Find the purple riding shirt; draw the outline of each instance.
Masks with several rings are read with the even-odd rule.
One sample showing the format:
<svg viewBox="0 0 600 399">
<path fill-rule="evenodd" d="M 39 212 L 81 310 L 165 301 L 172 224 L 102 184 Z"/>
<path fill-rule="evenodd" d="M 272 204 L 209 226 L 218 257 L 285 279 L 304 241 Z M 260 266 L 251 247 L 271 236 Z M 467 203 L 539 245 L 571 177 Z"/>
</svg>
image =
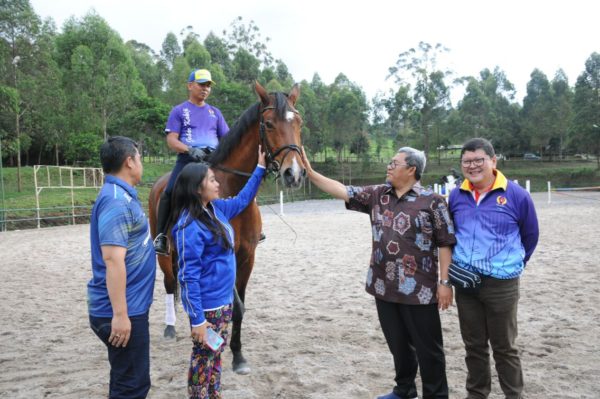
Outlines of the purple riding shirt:
<svg viewBox="0 0 600 399">
<path fill-rule="evenodd" d="M 220 110 L 217 108 L 208 104 L 202 106 L 198 106 L 186 100 L 185 102 L 174 107 L 171 112 L 168 119 L 165 130 L 165 134 L 174 133 L 179 133 L 179 140 L 190 147 L 207 147 L 216 148 L 221 138 L 227 134 L 229 128 Z"/>
</svg>

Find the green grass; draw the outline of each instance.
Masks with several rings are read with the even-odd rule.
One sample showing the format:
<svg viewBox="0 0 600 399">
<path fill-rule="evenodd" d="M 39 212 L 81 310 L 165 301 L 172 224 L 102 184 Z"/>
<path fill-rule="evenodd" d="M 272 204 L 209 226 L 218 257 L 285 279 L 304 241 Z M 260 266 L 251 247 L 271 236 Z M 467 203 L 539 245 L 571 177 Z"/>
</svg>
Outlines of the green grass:
<svg viewBox="0 0 600 399">
<path fill-rule="evenodd" d="M 600 172 L 596 167 L 595 161 L 561 162 L 540 162 L 516 160 L 499 161 L 498 168 L 511 180 L 517 179 L 524 187 L 526 179 L 531 181 L 531 191 L 545 191 L 550 180 L 554 188 L 569 187 L 600 186 Z M 0 187 L 0 209 L 4 209 L 4 214 L 0 213 L 0 217 L 8 220 L 36 218 L 36 204 L 33 167 L 22 167 L 22 192 L 17 191 L 16 168 L 3 167 L 3 193 Z M 318 171 L 345 184 L 361 185 L 380 183 L 384 181 L 386 164 L 393 152 L 381 162 L 365 162 L 361 161 L 338 164 L 332 151 L 325 162 L 313 162 L 313 167 Z M 64 218 L 71 214 L 71 189 L 43 189 L 39 196 L 41 212 L 40 216 L 45 219 L 42 226 L 71 223 L 72 217 Z M 137 187 L 141 202 L 146 205 L 151 185 L 159 177 L 172 169 L 174 160 L 166 163 L 151 162 L 147 159 L 144 164 L 144 175 L 142 184 Z M 460 170 L 457 154 L 455 158 L 447 157 L 438 161 L 436 156 L 430 158 L 422 181 L 424 185 L 432 185 L 448 174 L 451 167 Z M 92 188 L 74 190 L 74 203 L 77 208 L 75 213 L 82 216 L 76 218 L 77 223 L 87 223 L 89 213 L 99 190 Z M 270 177 L 263 184 L 259 193 L 259 203 L 263 205 L 279 201 L 279 191 L 283 187 Z M 328 197 L 309 183 L 298 190 L 285 190 L 285 201 L 303 200 L 307 198 L 323 198 Z M 8 229 L 35 227 L 36 221 L 21 221 L 17 223 L 7 223 Z M 47 184 L 47 175 L 45 170 L 38 172 L 38 179 Z M 58 173 L 51 171 L 51 184 L 58 184 Z M 75 173 L 73 177 L 83 184 L 83 177 L 81 173 Z M 71 179 L 69 175 L 63 173 L 63 181 Z M 315 160 L 319 160 L 319 155 L 310 157 Z M 91 179 L 88 175 L 88 186 Z"/>
</svg>

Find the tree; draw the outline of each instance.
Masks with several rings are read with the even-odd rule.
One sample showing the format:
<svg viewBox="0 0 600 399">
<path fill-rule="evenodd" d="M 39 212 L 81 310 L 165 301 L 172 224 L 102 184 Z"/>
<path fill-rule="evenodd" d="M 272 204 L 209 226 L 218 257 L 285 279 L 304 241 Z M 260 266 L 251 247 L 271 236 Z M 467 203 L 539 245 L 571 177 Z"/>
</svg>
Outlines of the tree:
<svg viewBox="0 0 600 399">
<path fill-rule="evenodd" d="M 5 47 L 9 49 L 8 57 L 11 67 L 10 74 L 6 74 L 4 84 L 15 89 L 18 94 L 19 103 L 17 107 L 12 107 L 14 121 L 15 151 L 17 159 L 17 181 L 18 191 L 22 191 L 21 170 L 21 151 L 28 148 L 22 145 L 29 142 L 29 137 L 25 137 L 24 143 L 21 130 L 21 118 L 29 109 L 28 96 L 21 92 L 23 87 L 30 86 L 31 78 L 29 74 L 33 68 L 34 61 L 30 56 L 39 30 L 40 20 L 33 10 L 28 0 L 0 0 L 0 37 Z"/>
<path fill-rule="evenodd" d="M 130 39 L 126 44 L 138 73 L 138 75 L 145 87 L 147 94 L 152 97 L 158 97 L 162 95 L 165 76 L 160 63 L 160 58 L 148 45 Z"/>
<path fill-rule="evenodd" d="M 213 65 L 217 65 L 227 74 L 231 77 L 232 67 L 231 58 L 230 58 L 228 49 L 227 44 L 224 40 L 218 37 L 211 31 L 207 36 L 204 41 L 204 46 L 209 53 L 210 54 Z"/>
<path fill-rule="evenodd" d="M 227 43 L 230 54 L 237 54 L 239 50 L 243 50 L 257 58 L 266 67 L 270 66 L 273 61 L 273 57 L 267 48 L 267 44 L 271 39 L 268 37 L 262 38 L 259 28 L 252 19 L 246 26 L 241 16 L 239 16 L 231 23 L 229 31 L 223 29 L 223 36 L 227 37 Z"/>
<path fill-rule="evenodd" d="M 327 122 L 331 129 L 330 145 L 338 152 L 338 162 L 341 162 L 343 149 L 349 144 L 354 136 L 363 131 L 367 120 L 367 113 L 368 109 L 364 94 L 360 88 L 349 80 L 344 74 L 339 74 L 332 85 L 327 112 Z"/>
<path fill-rule="evenodd" d="M 450 106 L 449 93 L 449 88 L 445 81 L 452 73 L 448 70 L 438 69 L 437 62 L 438 56 L 449 50 L 439 43 L 434 46 L 424 42 L 420 42 L 417 49 L 413 48 L 400 54 L 395 65 L 389 68 L 389 77 L 394 77 L 396 83 L 402 85 L 405 81 L 404 71 L 408 73 L 413 82 L 411 87 L 414 111 L 417 111 L 418 117 L 419 129 L 423 138 L 423 147 L 426 155 L 429 151 L 430 129 L 432 125 L 444 112 Z"/>
<path fill-rule="evenodd" d="M 550 83 L 544 73 L 536 68 L 531 74 L 531 78 L 527 85 L 527 93 L 523 101 L 522 118 L 522 123 L 523 135 L 529 139 L 532 146 L 536 148 L 543 154 L 548 149 L 549 141 L 551 136 L 552 122 L 550 115 L 552 111 L 552 96 Z"/>
<path fill-rule="evenodd" d="M 558 70 L 555 76 L 551 83 L 552 97 L 552 109 L 549 116 L 552 120 L 550 127 L 550 133 L 551 137 L 550 141 L 552 153 L 558 153 L 559 159 L 563 159 L 563 150 L 566 145 L 568 132 L 573 116 L 572 108 L 573 98 L 573 92 L 569 85 L 567 77 L 563 70 Z"/>
<path fill-rule="evenodd" d="M 575 113 L 573 123 L 573 127 L 574 137 L 577 141 L 576 148 L 582 151 L 595 153 L 598 169 L 600 169 L 600 54 L 595 52 L 585 61 L 585 70 L 578 78 L 575 86 L 574 105 Z"/>
<path fill-rule="evenodd" d="M 62 34 L 56 39 L 59 63 L 64 72 L 66 83 L 67 106 L 74 111 L 70 116 L 71 132 L 97 132 L 105 138 L 109 135 L 108 126 L 112 124 L 113 119 L 118 119 L 120 113 L 125 112 L 132 106 L 135 96 L 145 94 L 145 89 L 137 74 L 136 68 L 129 51 L 117 33 L 111 29 L 104 19 L 94 13 L 90 13 L 80 21 L 72 18 L 65 23 Z"/>
<path fill-rule="evenodd" d="M 171 32 L 169 32 L 162 43 L 161 56 L 166 63 L 168 68 L 172 68 L 176 58 L 182 55 L 182 51 L 179 45 L 178 40 L 175 34 Z"/>
<path fill-rule="evenodd" d="M 450 112 L 445 124 L 448 140 L 444 140 L 442 135 L 442 141 L 452 144 L 451 140 L 464 140 L 471 137 L 487 137 L 492 141 L 497 152 L 513 152 L 522 149 L 526 144 L 520 134 L 518 115 L 519 107 L 514 101 L 514 86 L 497 66 L 493 72 L 486 68 L 481 71 L 478 78 L 472 77 L 461 77 L 461 82 L 466 83 L 465 95 L 459 103 L 455 112 Z"/>
</svg>

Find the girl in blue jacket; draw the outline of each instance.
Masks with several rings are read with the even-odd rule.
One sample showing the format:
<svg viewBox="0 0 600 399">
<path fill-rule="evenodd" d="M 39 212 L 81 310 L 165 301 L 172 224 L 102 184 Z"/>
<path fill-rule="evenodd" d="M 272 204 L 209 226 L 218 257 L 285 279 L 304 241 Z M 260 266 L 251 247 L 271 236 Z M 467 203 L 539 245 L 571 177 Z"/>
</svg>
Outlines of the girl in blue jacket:
<svg viewBox="0 0 600 399">
<path fill-rule="evenodd" d="M 174 226 L 171 233 L 177 251 L 179 271 L 178 276 L 181 287 L 182 304 L 190 320 L 193 347 L 188 377 L 188 393 L 190 398 L 208 398 L 216 397 L 220 391 L 221 357 L 227 338 L 228 326 L 232 314 L 233 292 L 236 275 L 236 262 L 234 250 L 234 231 L 229 221 L 243 211 L 256 195 L 265 171 L 265 155 L 258 146 L 258 165 L 245 186 L 235 198 L 219 199 L 219 185 L 212 170 L 202 163 L 190 163 L 183 168 L 175 184 L 172 195 Z M 218 350 L 214 351 L 207 346 L 207 329 L 212 329 L 226 341 Z"/>
</svg>

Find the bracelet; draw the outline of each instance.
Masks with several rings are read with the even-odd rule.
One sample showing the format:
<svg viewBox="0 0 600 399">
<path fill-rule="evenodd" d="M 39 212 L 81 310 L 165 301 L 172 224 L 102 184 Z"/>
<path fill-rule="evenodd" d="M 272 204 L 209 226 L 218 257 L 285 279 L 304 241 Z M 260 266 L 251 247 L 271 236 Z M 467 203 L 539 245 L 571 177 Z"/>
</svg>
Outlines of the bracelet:
<svg viewBox="0 0 600 399">
<path fill-rule="evenodd" d="M 451 285 L 450 280 L 446 279 L 440 279 L 438 283 L 443 286 L 448 287 L 452 287 L 452 283 Z"/>
</svg>

